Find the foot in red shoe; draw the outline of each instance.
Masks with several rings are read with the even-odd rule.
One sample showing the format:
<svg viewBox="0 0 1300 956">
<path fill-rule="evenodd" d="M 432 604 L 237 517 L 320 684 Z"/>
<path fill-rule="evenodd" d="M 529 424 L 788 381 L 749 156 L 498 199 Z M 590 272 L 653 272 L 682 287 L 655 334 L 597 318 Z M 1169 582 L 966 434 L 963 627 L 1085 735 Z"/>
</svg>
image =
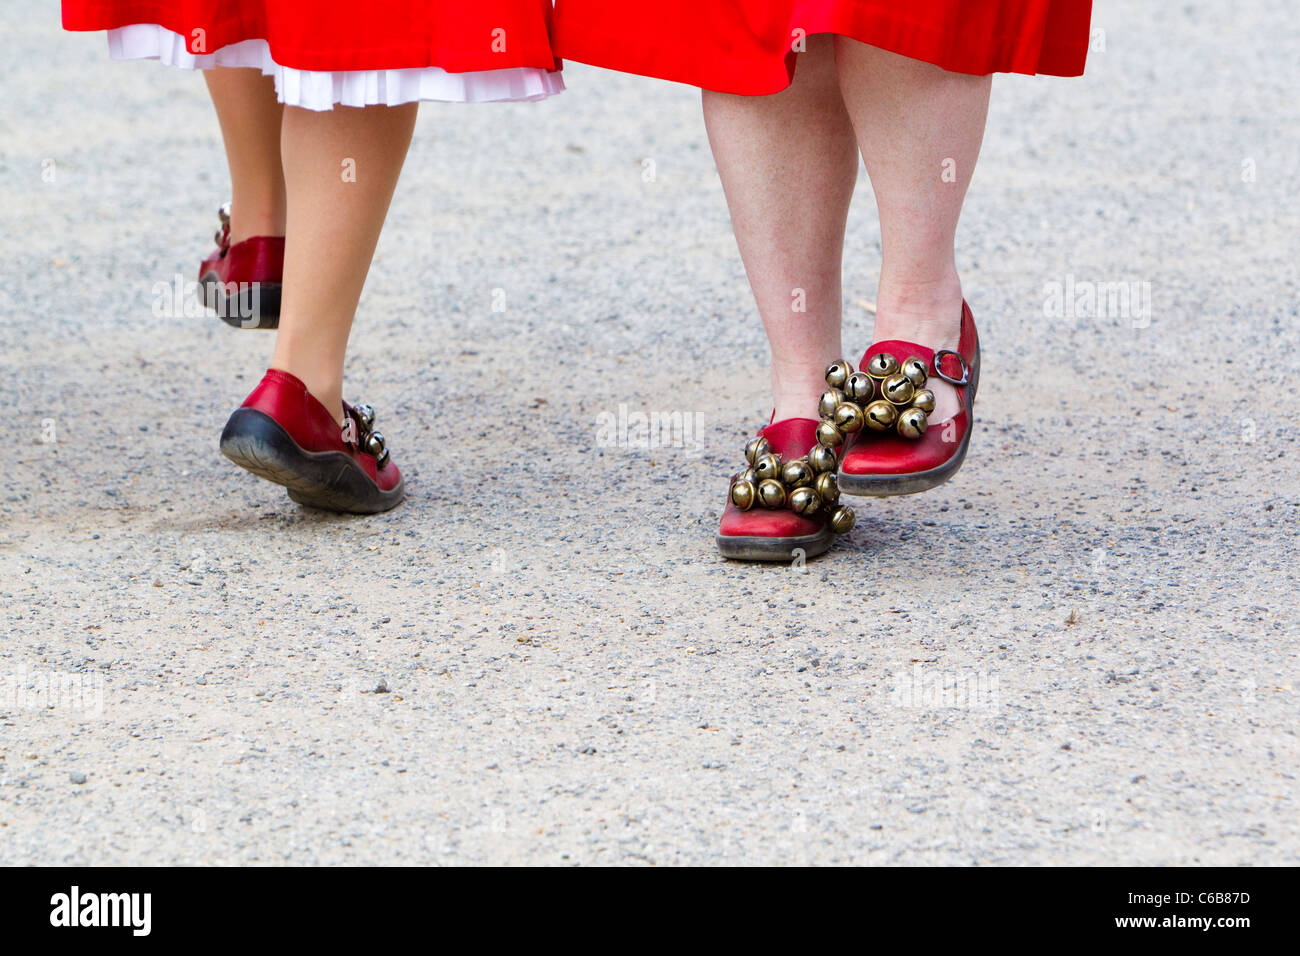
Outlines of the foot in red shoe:
<svg viewBox="0 0 1300 956">
<path fill-rule="evenodd" d="M 374 429 L 374 411 L 369 405 L 344 405 L 345 420 L 342 427 L 296 376 L 272 368 L 227 423 L 220 439 L 221 452 L 241 467 L 262 478 L 284 486 L 293 502 L 330 511 L 361 514 L 383 512 L 396 506 L 404 496 L 404 483 L 399 470 L 390 458 L 383 436 Z"/>
<path fill-rule="evenodd" d="M 876 342 L 864 353 L 860 374 L 871 378 L 871 389 L 859 389 L 866 426 L 848 438 L 839 471 L 839 486 L 844 494 L 874 496 L 904 495 L 928 490 L 948 480 L 961 466 L 968 450 L 973 424 L 973 406 L 979 378 L 980 352 L 973 316 L 968 305 L 963 302 L 958 348 L 936 350 L 914 343 L 896 340 Z M 927 379 L 937 378 L 954 388 L 959 410 L 945 421 L 932 421 L 928 413 L 934 411 L 935 397 L 926 390 Z M 908 363 L 912 358 L 919 359 L 920 369 Z"/>
<path fill-rule="evenodd" d="M 218 249 L 201 263 L 199 273 L 200 294 L 204 305 L 215 310 L 220 318 L 233 328 L 274 329 L 278 327 L 284 262 L 284 237 L 255 236 L 232 245 L 230 241 L 230 217 L 228 204 L 220 208 L 221 227 L 215 237 Z"/>
<path fill-rule="evenodd" d="M 787 561 L 818 556 L 830 548 L 836 533 L 847 533 L 853 525 L 853 512 L 838 505 L 839 494 L 835 476 L 837 460 L 834 450 L 818 443 L 818 421 L 794 417 L 767 425 L 746 448 L 747 469 L 733 478 L 716 542 L 724 558 L 755 561 Z"/>
</svg>

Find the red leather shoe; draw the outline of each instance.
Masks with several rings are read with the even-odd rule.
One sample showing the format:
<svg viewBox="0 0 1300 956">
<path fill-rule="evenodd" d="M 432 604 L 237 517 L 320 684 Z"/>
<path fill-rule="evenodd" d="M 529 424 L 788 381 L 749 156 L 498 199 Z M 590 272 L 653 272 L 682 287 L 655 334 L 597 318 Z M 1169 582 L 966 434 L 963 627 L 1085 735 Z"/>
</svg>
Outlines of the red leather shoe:
<svg viewBox="0 0 1300 956">
<path fill-rule="evenodd" d="M 260 477 L 286 487 L 291 500 L 303 505 L 338 512 L 369 514 L 390 510 L 402 500 L 405 486 L 399 470 L 391 460 L 382 435 L 374 429 L 374 409 L 367 405 L 344 405 L 346 420 L 342 428 L 299 379 L 287 372 L 271 369 L 226 424 L 219 443 L 223 454 L 238 465 Z"/>
<path fill-rule="evenodd" d="M 836 533 L 846 533 L 853 525 L 852 511 L 838 506 L 834 451 L 822 449 L 823 458 L 807 460 L 817 446 L 817 420 L 794 418 L 768 424 L 745 449 L 750 466 L 743 474 L 734 476 L 716 542 L 724 558 L 755 561 L 790 561 L 798 557 L 799 548 L 807 559 L 821 554 L 830 548 Z M 806 470 L 802 473 L 795 467 L 801 463 Z"/>
<path fill-rule="evenodd" d="M 274 329 L 278 327 L 284 260 L 284 238 L 263 236 L 253 237 L 232 245 L 230 241 L 229 203 L 219 209 L 221 227 L 215 237 L 218 249 L 200 264 L 199 289 L 205 306 L 215 310 L 220 318 L 232 327 L 254 329 Z"/>
<path fill-rule="evenodd" d="M 958 349 L 935 351 L 919 344 L 894 340 L 875 343 L 864 354 L 861 367 L 867 369 L 872 357 L 881 354 L 893 355 L 901 362 L 914 355 L 925 362 L 927 372 L 953 385 L 962 408 L 951 420 L 927 425 L 920 438 L 908 439 L 894 430 L 876 431 L 865 429 L 852 436 L 846 444 L 838 476 L 840 488 L 844 494 L 872 496 L 904 495 L 928 490 L 948 480 L 962 465 L 968 449 L 973 423 L 973 406 L 979 378 L 980 350 L 973 315 L 967 303 L 963 302 Z"/>
</svg>

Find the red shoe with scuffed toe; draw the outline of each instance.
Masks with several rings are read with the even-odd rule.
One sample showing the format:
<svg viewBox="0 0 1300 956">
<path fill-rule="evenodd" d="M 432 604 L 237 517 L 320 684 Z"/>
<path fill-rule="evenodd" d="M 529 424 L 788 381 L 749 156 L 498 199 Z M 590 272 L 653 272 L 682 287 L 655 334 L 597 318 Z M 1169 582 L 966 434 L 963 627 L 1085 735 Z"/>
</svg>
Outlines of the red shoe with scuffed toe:
<svg viewBox="0 0 1300 956">
<path fill-rule="evenodd" d="M 205 306 L 215 310 L 220 318 L 232 327 L 251 329 L 274 329 L 278 327 L 284 262 L 284 237 L 256 236 L 232 245 L 230 241 L 230 222 L 229 203 L 219 209 L 221 227 L 215 237 L 218 249 L 200 264 L 198 281 L 201 298 Z"/>
<path fill-rule="evenodd" d="M 733 477 L 716 541 L 724 558 L 754 561 L 786 561 L 817 556 L 829 549 L 837 533 L 845 533 L 852 527 L 853 515 L 849 509 L 837 506 L 839 494 L 835 479 L 836 457 L 834 451 L 818 444 L 816 420 L 796 418 L 768 424 L 746 447 L 747 469 Z"/>
<path fill-rule="evenodd" d="M 402 500 L 405 486 L 400 471 L 391 460 L 382 434 L 374 430 L 374 409 L 368 405 L 344 405 L 345 422 L 342 427 L 296 376 L 271 368 L 241 407 L 232 414 L 221 436 L 220 449 L 225 456 L 257 476 L 284 486 L 292 500 L 302 505 L 338 512 L 369 514 L 390 510 Z"/>
<path fill-rule="evenodd" d="M 869 496 L 904 495 L 928 490 L 948 480 L 961 467 L 967 452 L 973 426 L 973 406 L 979 378 L 980 350 L 974 320 L 969 306 L 963 302 L 958 350 L 934 350 L 918 344 L 895 340 L 874 343 L 864 354 L 861 369 L 875 381 L 874 400 L 865 408 L 867 425 L 847 440 L 838 478 L 843 494 Z M 920 400 L 927 376 L 936 376 L 955 387 L 961 409 L 948 421 L 931 423 L 924 417 L 908 417 L 925 406 L 911 404 Z M 916 370 L 904 367 L 913 356 L 924 362 L 924 372 L 914 375 L 911 389 L 897 381 Z M 880 414 L 872 415 L 872 405 L 882 407 Z"/>
</svg>

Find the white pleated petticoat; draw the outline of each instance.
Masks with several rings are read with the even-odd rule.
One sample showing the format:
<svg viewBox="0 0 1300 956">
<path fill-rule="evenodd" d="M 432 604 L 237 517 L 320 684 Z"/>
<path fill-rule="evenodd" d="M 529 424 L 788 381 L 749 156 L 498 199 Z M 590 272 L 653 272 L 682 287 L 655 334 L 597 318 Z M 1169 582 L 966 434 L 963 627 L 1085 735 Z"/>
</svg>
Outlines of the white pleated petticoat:
<svg viewBox="0 0 1300 956">
<path fill-rule="evenodd" d="M 459 102 L 484 102 L 540 100 L 565 90 L 561 73 L 523 67 L 464 73 L 450 73 L 438 67 L 368 71 L 303 71 L 275 64 L 266 40 L 250 39 L 224 47 L 210 54 L 196 55 L 188 51 L 183 36 L 155 24 L 136 24 L 108 31 L 110 54 L 114 59 L 157 59 L 166 64 L 187 69 L 208 69 L 214 67 L 253 67 L 274 78 L 278 98 L 283 104 L 319 111 L 333 109 L 335 105 L 358 107 L 377 105 L 393 106 L 418 101 Z"/>
</svg>

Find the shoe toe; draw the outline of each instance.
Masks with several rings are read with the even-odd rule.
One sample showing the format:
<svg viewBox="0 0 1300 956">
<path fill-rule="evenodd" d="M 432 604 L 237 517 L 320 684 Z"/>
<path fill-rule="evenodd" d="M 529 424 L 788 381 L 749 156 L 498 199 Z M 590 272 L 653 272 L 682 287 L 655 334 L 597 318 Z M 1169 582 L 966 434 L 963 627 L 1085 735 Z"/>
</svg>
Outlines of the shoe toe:
<svg viewBox="0 0 1300 956">
<path fill-rule="evenodd" d="M 377 469 L 374 480 L 376 485 L 383 491 L 391 491 L 403 484 L 403 477 L 397 465 L 391 459 L 381 468 Z"/>
<path fill-rule="evenodd" d="M 966 431 L 966 413 L 960 414 L 949 422 L 931 426 L 921 438 L 916 440 L 906 439 L 893 433 L 862 433 L 845 453 L 841 465 L 841 473 L 851 475 L 906 475 L 927 471 L 941 466 L 956 454 Z"/>
<path fill-rule="evenodd" d="M 787 538 L 801 538 L 818 534 L 825 526 L 825 517 L 809 518 L 785 509 L 774 510 L 760 507 L 743 512 L 729 501 L 722 517 L 719 534 L 728 537 L 757 537 L 778 539 Z"/>
</svg>

